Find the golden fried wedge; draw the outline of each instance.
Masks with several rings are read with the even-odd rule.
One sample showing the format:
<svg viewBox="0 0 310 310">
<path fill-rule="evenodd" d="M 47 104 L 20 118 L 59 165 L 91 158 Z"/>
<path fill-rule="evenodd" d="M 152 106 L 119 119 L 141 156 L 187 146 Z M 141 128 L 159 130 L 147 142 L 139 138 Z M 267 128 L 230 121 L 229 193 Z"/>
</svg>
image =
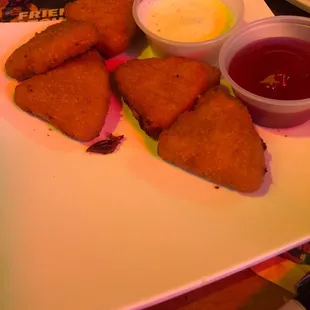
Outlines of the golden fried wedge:
<svg viewBox="0 0 310 310">
<path fill-rule="evenodd" d="M 158 151 L 158 155 L 165 160 L 177 166 L 202 177 L 218 185 L 221 185 L 242 192 L 250 193 L 258 190 L 263 182 L 266 169 L 264 154 L 264 145 L 254 126 L 246 107 L 237 99 L 229 95 L 218 87 L 207 92 L 200 98 L 194 111 L 186 112 L 171 126 L 171 128 L 162 132 L 159 138 Z"/>
<path fill-rule="evenodd" d="M 69 60 L 62 65 L 46 73 L 35 76 L 25 81 L 16 87 L 15 96 L 15 103 L 24 110 L 41 118 L 49 122 L 65 134 L 77 140 L 84 141 L 89 141 L 98 136 L 105 122 L 109 107 L 110 92 L 109 81 L 109 77 L 105 67 L 104 61 L 96 50 L 91 50 L 70 60 Z"/>
<path fill-rule="evenodd" d="M 160 132 L 164 129 L 169 128 L 179 115 L 188 110 L 194 105 L 199 95 L 212 86 L 219 84 L 220 78 L 220 74 L 219 70 L 205 63 L 180 57 L 170 57 L 165 59 L 160 59 L 154 58 L 141 60 L 135 59 L 128 62 L 117 67 L 115 74 L 115 78 L 120 92 L 126 102 L 139 122 L 142 129 L 150 136 L 157 139 Z"/>
<path fill-rule="evenodd" d="M 133 0 L 78 0 L 68 3 L 65 7 L 65 15 L 68 20 L 80 20 L 94 23 L 98 29 L 99 35 L 99 41 L 97 47 L 100 52 L 109 57 L 112 57 L 125 51 L 127 48 L 131 40 L 134 36 L 137 28 L 133 18 L 132 11 Z"/>
<path fill-rule="evenodd" d="M 79 22 L 63 21 L 63 22 L 49 26 L 43 31 L 35 36 L 17 49 L 11 54 L 6 62 L 5 66 L 7 74 L 11 77 L 18 80 L 23 80 L 37 74 L 43 73 L 63 63 L 65 60 L 83 53 L 98 42 L 98 33 L 94 25 L 84 22 Z"/>
</svg>

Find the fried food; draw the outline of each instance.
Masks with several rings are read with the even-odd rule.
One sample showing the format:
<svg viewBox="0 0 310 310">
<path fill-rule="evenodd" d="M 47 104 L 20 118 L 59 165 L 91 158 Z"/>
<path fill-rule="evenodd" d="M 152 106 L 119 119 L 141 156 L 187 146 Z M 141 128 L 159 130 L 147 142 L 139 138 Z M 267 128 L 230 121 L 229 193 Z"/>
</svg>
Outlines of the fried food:
<svg viewBox="0 0 310 310">
<path fill-rule="evenodd" d="M 68 3 L 65 7 L 65 15 L 68 20 L 79 20 L 93 22 L 97 27 L 99 34 L 99 40 L 97 48 L 100 52 L 109 57 L 112 57 L 125 51 L 127 48 L 131 40 L 134 36 L 137 28 L 133 18 L 132 11 L 133 0 L 78 0 Z"/>
<path fill-rule="evenodd" d="M 33 114 L 49 122 L 65 134 L 79 141 L 89 141 L 98 136 L 105 122 L 109 107 L 110 95 L 109 76 L 105 67 L 104 61 L 100 55 L 96 50 L 89 50 L 88 52 L 67 61 L 62 65 L 46 73 L 35 76 L 25 81 L 16 87 L 15 96 L 15 101 L 17 105 L 25 111 Z"/>
<path fill-rule="evenodd" d="M 246 107 L 237 99 L 227 94 L 225 91 L 218 88 L 215 88 L 205 93 L 199 100 L 194 110 L 183 114 L 179 118 L 169 129 L 162 132 L 159 138 L 158 151 L 158 155 L 166 161 L 195 174 L 205 178 L 213 183 L 233 189 L 240 192 L 250 193 L 259 189 L 264 179 L 266 168 L 264 154 L 264 145 L 254 126 Z"/>
<path fill-rule="evenodd" d="M 162 130 L 170 127 L 180 114 L 192 108 L 195 103 L 198 96 L 212 86 L 219 84 L 220 78 L 220 71 L 216 68 L 212 67 L 208 64 L 180 57 L 169 57 L 164 59 L 159 59 L 153 58 L 141 60 L 131 60 L 117 67 L 115 74 L 115 78 L 120 92 L 124 100 L 128 105 L 139 122 L 141 128 L 150 136 L 156 139 Z"/>
<path fill-rule="evenodd" d="M 21 46 L 11 54 L 6 62 L 5 66 L 7 74 L 12 78 L 19 80 L 23 80 L 37 74 L 43 73 L 63 63 L 65 60 L 83 53 L 98 42 L 98 33 L 94 25 L 85 22 L 67 21 L 63 21 L 63 22 L 49 26 L 45 30 L 38 34 L 37 34 L 26 43 Z"/>
</svg>

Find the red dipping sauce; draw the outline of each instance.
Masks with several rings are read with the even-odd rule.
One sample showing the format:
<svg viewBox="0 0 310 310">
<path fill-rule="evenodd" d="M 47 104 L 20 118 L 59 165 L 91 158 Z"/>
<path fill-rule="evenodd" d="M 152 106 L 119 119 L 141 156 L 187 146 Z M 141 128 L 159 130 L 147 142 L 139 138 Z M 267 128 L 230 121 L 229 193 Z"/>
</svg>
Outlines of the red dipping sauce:
<svg viewBox="0 0 310 310">
<path fill-rule="evenodd" d="M 297 100 L 310 98 L 310 43 L 299 39 L 282 37 L 264 39 L 251 43 L 240 50 L 232 59 L 228 70 L 231 77 L 236 83 L 246 90 L 260 96 L 272 99 L 285 100 Z"/>
<path fill-rule="evenodd" d="M 268 38 L 256 41 L 247 45 L 237 52 L 232 59 L 227 70 L 230 76 L 240 87 L 256 95 L 271 99 L 282 100 L 284 105 L 286 100 L 298 100 L 310 98 L 310 42 L 288 37 L 277 37 L 273 38 Z M 310 117 L 310 111 L 303 111 L 299 113 L 286 113 L 268 112 L 246 102 L 245 103 L 248 107 L 254 121 L 259 124 L 268 127 L 290 127 L 307 121 Z"/>
</svg>

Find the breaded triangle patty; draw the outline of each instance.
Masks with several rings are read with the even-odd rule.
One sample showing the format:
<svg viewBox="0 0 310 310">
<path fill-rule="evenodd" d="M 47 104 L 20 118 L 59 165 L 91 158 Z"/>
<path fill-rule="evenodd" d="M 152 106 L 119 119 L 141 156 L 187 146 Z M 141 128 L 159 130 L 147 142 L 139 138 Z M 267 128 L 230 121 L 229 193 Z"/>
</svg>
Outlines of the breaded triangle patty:
<svg viewBox="0 0 310 310">
<path fill-rule="evenodd" d="M 91 50 L 83 54 L 67 61 L 62 65 L 41 75 L 37 75 L 23 82 L 15 88 L 15 101 L 17 105 L 25 111 L 35 115 L 45 120 L 53 125 L 65 134 L 77 140 L 84 141 L 89 141 L 98 136 L 105 122 L 109 107 L 110 95 L 109 77 L 105 67 L 104 61 L 100 55 L 96 50 Z"/>
<path fill-rule="evenodd" d="M 133 18 L 132 12 L 133 0 L 75 0 L 77 1 L 69 2 L 65 7 L 65 15 L 68 20 L 78 20 L 92 22 L 97 27 L 99 34 L 99 41 L 96 48 L 107 57 L 112 57 L 125 51 L 129 45 L 136 32 L 137 27 Z"/>
<path fill-rule="evenodd" d="M 164 59 L 153 58 L 140 60 L 139 59 L 131 60 L 117 67 L 115 74 L 115 78 L 120 92 L 124 100 L 128 105 L 139 122 L 141 128 L 150 136 L 156 139 L 162 130 L 170 127 L 180 114 L 192 108 L 196 101 L 199 95 L 212 86 L 219 84 L 220 80 L 220 70 L 205 63 L 180 57 L 169 57 Z"/>
<path fill-rule="evenodd" d="M 43 73 L 63 63 L 65 60 L 83 53 L 98 42 L 98 33 L 94 25 L 85 22 L 67 21 L 63 21 L 63 22 L 52 25 L 48 27 L 43 31 L 37 34 L 27 42 L 15 50 L 9 57 L 6 62 L 5 66 L 7 74 L 12 78 L 19 80 L 23 80 L 37 74 Z"/>
<path fill-rule="evenodd" d="M 250 193 L 259 189 L 263 182 L 266 171 L 266 167 L 264 155 L 265 146 L 257 132 L 253 124 L 247 109 L 239 100 L 229 95 L 224 91 L 218 88 L 214 88 L 205 93 L 199 100 L 194 110 L 183 114 L 178 119 L 170 128 L 162 132 L 159 138 L 158 149 L 158 155 L 166 161 L 195 174 L 205 178 L 213 183 L 233 189 L 237 191 Z"/>
</svg>

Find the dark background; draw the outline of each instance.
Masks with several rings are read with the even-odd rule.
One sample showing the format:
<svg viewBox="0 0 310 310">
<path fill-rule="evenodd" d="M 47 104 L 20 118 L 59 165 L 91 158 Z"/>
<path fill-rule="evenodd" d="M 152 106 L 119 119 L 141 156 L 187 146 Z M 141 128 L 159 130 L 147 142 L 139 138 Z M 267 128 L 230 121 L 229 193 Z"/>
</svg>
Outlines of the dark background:
<svg viewBox="0 0 310 310">
<path fill-rule="evenodd" d="M 67 0 L 31 0 L 30 2 L 37 6 L 39 8 L 46 8 L 53 9 L 64 8 L 65 4 L 71 1 Z"/>
<path fill-rule="evenodd" d="M 295 15 L 307 17 L 310 17 L 310 14 L 290 4 L 290 3 L 285 0 L 265 0 L 266 4 L 268 5 L 275 15 Z"/>
</svg>

